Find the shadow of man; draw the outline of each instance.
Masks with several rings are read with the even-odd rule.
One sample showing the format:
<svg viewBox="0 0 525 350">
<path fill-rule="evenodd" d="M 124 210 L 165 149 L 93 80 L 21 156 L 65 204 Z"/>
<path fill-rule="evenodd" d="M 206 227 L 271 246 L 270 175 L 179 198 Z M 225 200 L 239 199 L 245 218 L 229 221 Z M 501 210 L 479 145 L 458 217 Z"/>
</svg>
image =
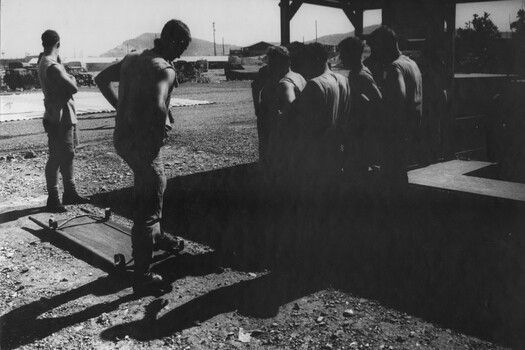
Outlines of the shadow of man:
<svg viewBox="0 0 525 350">
<path fill-rule="evenodd" d="M 129 287 L 129 283 L 121 279 L 106 276 L 84 285 L 61 294 L 48 298 L 43 297 L 36 301 L 13 310 L 0 317 L 0 328 L 2 332 L 0 339 L 0 348 L 8 350 L 32 343 L 38 339 L 42 339 L 64 328 L 80 323 L 108 312 L 115 311 L 121 304 L 137 299 L 133 294 L 127 294 L 108 302 L 103 302 L 88 307 L 78 312 L 60 317 L 42 317 L 42 315 L 54 309 L 78 299 L 89 295 L 100 296 L 106 296 L 118 293 Z"/>
<path fill-rule="evenodd" d="M 13 221 L 15 221 L 23 217 L 36 214 L 38 213 L 45 212 L 45 207 L 36 207 L 34 208 L 19 209 L 1 213 L 0 214 L 0 224 L 7 223 Z"/>
<path fill-rule="evenodd" d="M 162 338 L 195 326 L 219 314 L 236 311 L 243 315 L 261 318 L 268 318 L 276 316 L 280 306 L 299 298 L 322 289 L 326 286 L 325 280 L 318 275 L 302 273 L 290 270 L 270 273 L 257 278 L 213 290 L 206 294 L 181 305 L 159 317 L 158 316 L 163 307 L 158 300 L 154 301 L 147 306 L 144 318 L 140 320 L 114 326 L 101 333 L 101 339 L 112 340 L 120 339 L 126 335 L 137 340 L 145 341 Z"/>
</svg>

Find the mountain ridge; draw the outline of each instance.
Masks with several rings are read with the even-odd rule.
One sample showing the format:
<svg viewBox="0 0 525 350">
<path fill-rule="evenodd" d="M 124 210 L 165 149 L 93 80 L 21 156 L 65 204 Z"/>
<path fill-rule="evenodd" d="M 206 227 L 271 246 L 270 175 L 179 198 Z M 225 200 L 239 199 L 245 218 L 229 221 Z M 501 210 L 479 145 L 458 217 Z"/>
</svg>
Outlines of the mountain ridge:
<svg viewBox="0 0 525 350">
<path fill-rule="evenodd" d="M 160 33 L 144 33 L 132 39 L 126 40 L 121 44 L 101 54 L 100 57 L 121 57 L 134 50 L 142 50 L 153 47 L 154 39 L 160 37 Z M 214 46 L 213 42 L 197 38 L 192 38 L 192 40 L 186 51 L 184 52 L 184 56 L 210 56 L 214 55 Z M 317 38 L 317 42 L 327 45 L 336 45 L 344 38 L 354 35 L 354 31 L 344 33 L 339 33 L 327 35 Z M 224 55 L 228 55 L 230 50 L 238 48 L 241 46 L 230 44 L 224 44 Z M 368 34 L 380 26 L 378 25 L 372 25 L 364 28 L 364 33 Z M 223 45 L 221 44 L 216 44 L 216 50 L 218 55 L 222 55 Z M 316 41 L 315 39 L 304 42 L 307 43 L 311 43 Z"/>
<path fill-rule="evenodd" d="M 132 39 L 126 40 L 121 44 L 101 54 L 100 57 L 121 57 L 134 50 L 138 50 L 138 51 L 154 47 L 153 43 L 156 38 L 160 37 L 160 33 L 144 33 Z M 202 39 L 192 38 L 192 40 L 184 53 L 184 56 L 212 56 L 214 53 L 214 43 Z M 224 44 L 224 51 L 226 56 L 229 52 L 230 48 L 237 48 L 237 46 L 229 44 Z M 223 45 L 217 43 L 216 46 L 217 55 L 222 55 Z"/>
</svg>

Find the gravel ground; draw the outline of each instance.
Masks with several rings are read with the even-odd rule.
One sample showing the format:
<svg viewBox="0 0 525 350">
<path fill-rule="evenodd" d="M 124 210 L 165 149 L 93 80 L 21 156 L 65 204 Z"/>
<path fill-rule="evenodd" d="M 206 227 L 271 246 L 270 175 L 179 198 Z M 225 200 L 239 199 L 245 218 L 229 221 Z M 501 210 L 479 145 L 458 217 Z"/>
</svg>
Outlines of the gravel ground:
<svg viewBox="0 0 525 350">
<path fill-rule="evenodd" d="M 336 349 L 499 349 L 503 347 L 431 322 L 361 295 L 347 283 L 334 283 L 324 275 L 330 270 L 311 271 L 288 269 L 274 271 L 262 265 L 249 269 L 241 262 L 217 255 L 216 247 L 186 238 L 187 250 L 169 273 L 174 291 L 159 297 L 134 297 L 127 279 L 109 275 L 65 251 L 28 219 L 28 215 L 39 215 L 46 198 L 43 170 L 47 155 L 45 137 L 39 120 L 2 123 L 0 130 L 0 328 L 0 349 Z M 219 84 L 184 85 L 174 92 L 179 97 L 215 101 L 214 105 L 172 109 L 176 122 L 165 152 L 167 173 L 172 185 L 191 186 L 185 181 L 214 171 L 245 166 L 257 161 L 257 137 L 248 82 L 223 82 Z M 133 175 L 115 153 L 111 144 L 113 123 L 111 113 L 81 116 L 79 124 L 83 146 L 78 151 L 75 163 L 78 186 L 81 192 L 96 199 L 95 204 L 81 207 L 101 213 L 104 199 L 113 198 L 121 191 L 129 191 Z M 116 220 L 129 225 L 129 205 L 117 202 Z M 81 213 L 80 207 L 68 207 L 70 212 L 56 217 L 62 219 Z M 204 209 L 191 225 L 195 226 L 208 215 Z M 190 202 L 198 191 L 188 191 L 185 198 Z M 237 223 L 226 221 L 225 226 Z"/>
</svg>

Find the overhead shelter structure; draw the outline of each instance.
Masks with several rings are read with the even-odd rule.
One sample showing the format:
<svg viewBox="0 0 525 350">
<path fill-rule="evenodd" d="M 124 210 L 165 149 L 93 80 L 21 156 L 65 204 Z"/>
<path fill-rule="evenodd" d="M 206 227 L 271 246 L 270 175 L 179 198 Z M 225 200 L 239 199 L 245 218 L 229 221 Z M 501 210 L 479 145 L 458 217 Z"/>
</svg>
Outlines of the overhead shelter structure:
<svg viewBox="0 0 525 350">
<path fill-rule="evenodd" d="M 457 4 L 494 1 L 502 0 L 280 0 L 281 44 L 286 45 L 290 43 L 290 22 L 303 4 L 316 5 L 340 9 L 345 13 L 355 30 L 355 36 L 364 37 L 364 12 L 368 10 L 381 10 L 382 18 L 382 24 L 393 28 L 398 35 L 401 50 L 410 53 L 424 71 L 425 67 L 421 67 L 421 62 L 431 65 L 439 62 L 444 64 L 439 74 L 444 84 L 444 89 L 450 97 L 447 122 L 451 125 L 440 125 L 440 134 L 444 130 L 450 134 L 440 138 L 466 139 L 477 134 L 477 140 L 465 141 L 463 145 L 453 144 L 441 145 L 440 148 L 451 148 L 443 151 L 449 155 L 463 148 L 476 147 L 483 142 L 484 136 L 480 134 L 482 120 L 465 119 L 465 112 L 462 118 L 458 118 L 458 110 L 465 107 L 465 103 L 470 107 L 472 101 L 459 101 L 463 98 L 454 98 L 459 94 L 471 89 L 472 86 L 479 88 L 479 78 L 471 79 L 472 75 L 466 79 L 454 78 L 455 47 L 456 9 Z M 500 84 L 489 83 L 486 78 L 480 84 L 493 87 Z M 493 93 L 495 88 L 488 88 L 483 90 L 485 95 Z M 470 111 L 470 116 L 479 115 L 478 111 Z M 483 99 L 477 96 L 478 101 Z M 469 125 L 458 125 L 462 123 Z"/>
<path fill-rule="evenodd" d="M 363 35 L 363 15 L 365 10 L 382 10 L 382 24 L 388 25 L 403 32 L 410 29 L 411 33 L 414 30 L 420 34 L 440 28 L 438 31 L 454 33 L 456 4 L 495 1 L 503 1 L 501 0 L 280 0 L 279 4 L 281 16 L 281 42 L 284 46 L 290 42 L 290 22 L 299 9 L 304 4 L 308 4 L 341 9 L 346 15 L 355 29 L 356 36 Z"/>
<path fill-rule="evenodd" d="M 363 35 L 364 25 L 364 12 L 368 10 L 382 10 L 382 24 L 387 25 L 394 29 L 400 38 L 408 39 L 426 39 L 433 49 L 446 51 L 452 63 L 453 46 L 456 12 L 456 5 L 464 3 L 485 2 L 495 0 L 280 0 L 281 44 L 286 45 L 290 43 L 290 22 L 303 4 L 307 4 L 340 9 L 345 13 L 355 30 L 355 35 L 359 37 Z"/>
</svg>

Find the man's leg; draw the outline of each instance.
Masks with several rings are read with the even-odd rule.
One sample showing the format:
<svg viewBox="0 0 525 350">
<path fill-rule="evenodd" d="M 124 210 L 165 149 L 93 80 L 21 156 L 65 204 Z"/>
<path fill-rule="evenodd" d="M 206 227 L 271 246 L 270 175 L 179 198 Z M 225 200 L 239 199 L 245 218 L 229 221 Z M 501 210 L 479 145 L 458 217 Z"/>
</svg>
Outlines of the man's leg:
<svg viewBox="0 0 525 350">
<path fill-rule="evenodd" d="M 145 220 L 148 225 L 153 227 L 153 236 L 154 250 L 162 250 L 173 253 L 180 250 L 180 242 L 171 236 L 164 233 L 161 227 L 161 223 L 163 208 L 163 198 L 167 184 L 164 168 L 164 164 L 161 149 L 156 154 L 155 158 L 151 161 L 151 165 L 146 169 L 144 185 L 144 197 L 145 208 L 141 211 L 145 214 Z"/>
<path fill-rule="evenodd" d="M 44 128 L 47 133 L 48 137 L 49 157 L 46 164 L 45 171 L 46 182 L 48 194 L 46 209 L 51 212 L 66 212 L 66 210 L 60 201 L 57 182 L 58 178 L 58 172 L 60 165 L 60 140 L 59 125 L 50 123 L 46 120 L 43 121 Z"/>
<path fill-rule="evenodd" d="M 126 160 L 133 170 L 135 175 L 135 204 L 134 225 L 132 231 L 132 254 L 135 261 L 135 287 L 136 292 L 148 289 L 164 290 L 167 286 L 163 282 L 161 277 L 151 272 L 150 267 L 154 249 L 154 244 L 162 240 L 163 234 L 160 225 L 162 213 L 163 196 L 166 186 L 166 180 L 160 150 L 149 154 L 145 154 L 141 152 L 131 160 L 129 158 Z"/>
<path fill-rule="evenodd" d="M 75 147 L 77 142 L 76 131 L 76 125 L 60 125 L 60 132 L 61 145 L 60 154 L 60 171 L 62 175 L 64 189 L 63 200 L 63 204 L 82 204 L 89 203 L 88 199 L 80 196 L 77 191 L 74 176 L 74 164 L 73 162 L 75 154 Z"/>
</svg>

